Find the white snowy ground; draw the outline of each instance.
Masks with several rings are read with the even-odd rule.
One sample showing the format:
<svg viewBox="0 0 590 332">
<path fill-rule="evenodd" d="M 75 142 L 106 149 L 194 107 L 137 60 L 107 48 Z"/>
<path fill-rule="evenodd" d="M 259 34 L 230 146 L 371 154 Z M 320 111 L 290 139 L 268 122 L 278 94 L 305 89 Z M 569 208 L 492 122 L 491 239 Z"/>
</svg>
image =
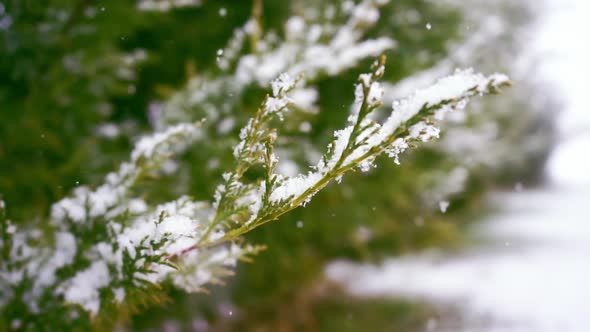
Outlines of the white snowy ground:
<svg viewBox="0 0 590 332">
<path fill-rule="evenodd" d="M 541 25 L 535 47 L 538 54 L 547 54 L 540 73 L 554 82 L 564 99 L 565 105 L 559 121 L 562 140 L 549 160 L 548 167 L 549 184 L 540 190 L 496 194 L 491 199 L 502 210 L 474 231 L 490 240 L 493 245 L 484 245 L 461 255 L 445 256 L 430 253 L 387 260 L 380 265 L 359 265 L 341 261 L 333 263 L 326 268 L 327 277 L 341 283 L 353 294 L 360 296 L 389 296 L 428 300 L 443 308 L 451 305 L 460 309 L 461 314 L 450 321 L 432 321 L 428 323 L 428 331 L 545 332 L 590 332 L 590 105 L 590 44 L 586 41 L 590 28 L 590 0 L 545 0 L 548 4 L 544 21 Z"/>
<path fill-rule="evenodd" d="M 585 332 L 590 330 L 590 222 L 589 215 L 590 191 L 555 190 L 504 193 L 493 198 L 504 208 L 504 213 L 492 218 L 475 231 L 493 242 L 494 247 L 486 246 L 458 256 L 442 256 L 435 253 L 430 253 L 387 260 L 380 266 L 360 265 L 341 261 L 332 263 L 326 270 L 327 277 L 339 282 L 345 286 L 351 294 L 363 297 L 382 296 L 404 297 L 432 301 L 442 309 L 451 306 L 462 311 L 460 319 L 453 317 L 451 321 L 440 321 L 435 331 Z"/>
</svg>

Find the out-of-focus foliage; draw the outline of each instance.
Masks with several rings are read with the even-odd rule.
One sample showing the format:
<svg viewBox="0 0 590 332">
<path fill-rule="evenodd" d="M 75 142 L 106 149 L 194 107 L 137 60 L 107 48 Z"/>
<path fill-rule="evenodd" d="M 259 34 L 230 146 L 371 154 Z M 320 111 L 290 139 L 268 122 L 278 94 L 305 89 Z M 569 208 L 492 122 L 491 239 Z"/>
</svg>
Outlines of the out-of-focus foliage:
<svg viewBox="0 0 590 332">
<path fill-rule="evenodd" d="M 512 185 L 528 176 L 528 168 L 542 159 L 547 146 L 530 142 L 547 142 L 551 132 L 545 113 L 531 111 L 525 89 L 518 89 L 500 102 L 481 103 L 480 110 L 450 124 L 450 133 L 440 142 L 404 156 L 401 167 L 386 160 L 368 173 L 357 173 L 319 194 L 306 208 L 294 211 L 283 220 L 258 229 L 245 237 L 250 242 L 264 244 L 269 248 L 258 255 L 253 263 L 240 265 L 236 276 L 224 287 L 213 287 L 211 295 L 172 292 L 169 302 L 119 323 L 115 314 L 112 323 L 136 330 L 159 330 L 168 324 L 198 331 L 208 325 L 214 330 L 293 330 L 353 331 L 358 329 L 411 331 L 423 328 L 428 309 L 406 304 L 354 301 L 332 290 L 316 294 L 324 264 L 337 256 L 369 260 L 435 246 L 458 247 L 463 241 L 462 226 L 482 212 L 482 194 L 498 183 Z M 47 213 L 51 204 L 80 184 L 97 185 L 104 175 L 126 156 L 132 141 L 141 133 L 161 124 L 162 109 L 183 92 L 189 79 L 224 75 L 217 65 L 218 50 L 224 48 L 236 28 L 242 27 L 258 7 L 250 1 L 202 1 L 197 5 L 158 11 L 138 10 L 138 2 L 109 0 L 72 2 L 56 0 L 41 2 L 12 0 L 0 3 L 2 10 L 0 29 L 0 178 L 0 192 L 9 205 L 8 217 L 24 221 Z M 366 37 L 391 37 L 397 45 L 386 53 L 390 59 L 385 78 L 392 86 L 392 91 L 403 91 L 400 80 L 425 72 L 423 83 L 408 84 L 414 89 L 454 70 L 455 66 L 483 66 L 487 70 L 511 72 L 512 57 L 520 51 L 510 33 L 527 22 L 514 22 L 516 5 L 506 4 L 507 8 L 487 7 L 497 21 L 490 23 L 477 1 L 456 3 L 421 0 L 397 0 L 382 7 L 380 21 L 366 32 Z M 172 172 L 156 181 L 142 184 L 149 201 L 176 198 L 180 193 L 209 200 L 221 174 L 229 167 L 238 130 L 256 110 L 267 88 L 250 83 L 239 96 L 221 96 L 217 103 L 231 100 L 233 125 L 221 134 L 213 124 L 208 130 L 219 139 L 202 144 L 183 155 Z M 286 139 L 278 142 L 278 155 L 294 162 L 284 169 L 303 166 L 332 139 L 333 130 L 341 128 L 353 96 L 350 92 L 358 74 L 373 60 L 368 59 L 336 76 L 320 75 L 311 83 L 318 90 L 320 113 L 297 112 L 279 129 Z M 262 2 L 260 19 L 261 35 L 274 30 L 280 37 L 290 16 L 325 12 L 330 5 L 342 6 L 342 1 L 295 0 L 289 1 L 270 0 Z M 184 110 L 195 121 L 204 117 L 198 105 Z M 460 150 L 454 142 L 475 138 L 480 140 Z M 450 207 L 443 215 L 438 202 L 449 201 Z M 471 42 L 474 46 L 463 53 L 456 50 Z M 251 43 L 246 43 L 243 52 L 254 52 Z M 493 34 L 486 34 L 486 24 L 490 24 Z M 477 32 L 482 40 L 472 41 Z"/>
</svg>

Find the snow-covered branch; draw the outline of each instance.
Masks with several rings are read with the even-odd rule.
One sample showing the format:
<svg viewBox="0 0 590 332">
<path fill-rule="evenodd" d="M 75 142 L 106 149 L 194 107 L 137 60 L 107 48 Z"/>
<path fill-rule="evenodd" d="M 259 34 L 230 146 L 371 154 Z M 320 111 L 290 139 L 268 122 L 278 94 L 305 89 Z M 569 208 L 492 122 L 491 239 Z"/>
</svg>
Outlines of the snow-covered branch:
<svg viewBox="0 0 590 332">
<path fill-rule="evenodd" d="M 229 118 L 246 88 L 253 85 L 267 90 L 271 81 L 282 73 L 295 77 L 303 74 L 303 79 L 293 96 L 295 103 L 305 105 L 314 104 L 317 93 L 310 85 L 321 76 L 334 76 L 357 65 L 361 60 L 379 55 L 395 46 L 395 41 L 386 37 L 371 39 L 365 39 L 366 32 L 377 23 L 380 17 L 379 8 L 387 4 L 389 0 L 364 0 L 356 4 L 349 2 L 337 14 L 317 13 L 290 17 L 284 25 L 285 35 L 281 38 L 273 31 L 268 31 L 263 36 L 255 17 L 251 18 L 241 27 L 236 29 L 226 47 L 217 51 L 217 63 L 223 74 L 205 72 L 191 79 L 185 88 L 172 96 L 159 110 L 154 119 L 156 127 L 161 128 L 180 122 L 194 120 L 195 116 L 207 118 L 209 125 L 214 125 Z M 246 41 L 254 38 L 256 42 L 244 52 Z M 329 7 L 326 11 L 335 12 L 335 8 Z M 222 135 L 227 131 L 221 130 Z"/>
</svg>

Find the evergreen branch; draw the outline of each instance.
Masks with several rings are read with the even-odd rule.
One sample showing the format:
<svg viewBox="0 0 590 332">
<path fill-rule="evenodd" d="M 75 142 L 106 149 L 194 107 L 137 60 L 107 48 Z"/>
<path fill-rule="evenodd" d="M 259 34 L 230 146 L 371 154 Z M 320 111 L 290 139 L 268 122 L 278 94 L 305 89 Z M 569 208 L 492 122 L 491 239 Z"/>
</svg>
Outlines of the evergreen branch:
<svg viewBox="0 0 590 332">
<path fill-rule="evenodd" d="M 236 228 L 228 230 L 225 236 L 210 242 L 207 237 L 187 250 L 198 250 L 232 240 L 264 224 L 277 219 L 282 215 L 310 201 L 313 196 L 331 182 L 339 179 L 347 172 L 359 167 L 364 171 L 370 169 L 376 157 L 385 152 L 399 164 L 399 155 L 414 143 L 426 142 L 439 137 L 439 129 L 433 125 L 434 119 L 442 119 L 445 114 L 457 108 L 464 108 L 471 97 L 500 92 L 501 88 L 511 84 L 506 75 L 496 74 L 486 77 L 471 70 L 458 71 L 453 75 L 440 80 L 429 88 L 417 91 L 408 98 L 394 103 L 391 115 L 381 126 L 368 118 L 372 111 L 381 105 L 382 90 L 378 82 L 384 71 L 385 57 L 381 57 L 372 67 L 372 72 L 360 76 L 356 88 L 357 94 L 349 120 L 353 125 L 335 133 L 336 139 L 329 147 L 324 157 L 314 168 L 314 172 L 287 179 L 282 179 L 269 188 L 269 178 L 280 178 L 279 174 L 266 174 L 263 195 L 257 200 L 263 204 L 254 211 L 250 221 Z M 243 140 L 238 146 L 254 147 L 257 142 Z M 270 157 L 265 159 L 267 170 L 274 167 Z M 262 125 L 257 125 L 258 130 L 265 132 Z M 246 128 L 252 128 L 249 124 Z"/>
</svg>

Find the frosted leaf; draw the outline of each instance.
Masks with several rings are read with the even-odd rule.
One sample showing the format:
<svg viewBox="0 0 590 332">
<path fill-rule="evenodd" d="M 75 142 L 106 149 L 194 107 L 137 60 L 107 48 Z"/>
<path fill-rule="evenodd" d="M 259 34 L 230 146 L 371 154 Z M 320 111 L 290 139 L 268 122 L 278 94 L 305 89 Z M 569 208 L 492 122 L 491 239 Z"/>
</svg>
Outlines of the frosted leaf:
<svg viewBox="0 0 590 332">
<path fill-rule="evenodd" d="M 372 82 L 369 91 L 367 99 L 370 105 L 374 105 L 380 102 L 382 99 L 384 95 L 384 90 L 379 82 Z"/>
<path fill-rule="evenodd" d="M 424 122 L 420 122 L 410 127 L 409 132 L 409 137 L 418 140 L 422 142 L 427 142 L 431 140 L 439 137 L 440 131 L 437 127 L 428 124 Z"/>
<path fill-rule="evenodd" d="M 241 247 L 234 243 L 204 251 L 192 251 L 183 255 L 181 270 L 170 272 L 171 279 L 176 286 L 189 292 L 193 292 L 200 291 L 205 284 L 212 283 L 219 283 L 221 277 L 232 274 L 226 269 L 234 267 L 240 258 L 252 252 L 256 252 L 257 249 L 249 246 Z"/>
<path fill-rule="evenodd" d="M 289 104 L 289 100 L 285 98 L 281 98 L 269 97 L 266 102 L 265 107 L 266 110 L 270 113 L 275 113 L 283 109 Z"/>
<path fill-rule="evenodd" d="M 72 263 L 77 251 L 76 241 L 73 235 L 67 232 L 59 232 L 55 234 L 56 246 L 52 253 L 52 256 L 48 258 L 41 253 L 31 249 L 29 253 L 34 260 L 27 267 L 27 273 L 36 276 L 33 286 L 32 292 L 32 296 L 35 297 L 39 296 L 45 288 L 54 283 L 57 277 L 55 272 L 60 268 Z M 41 260 L 40 262 L 36 261 L 37 259 Z"/>
<path fill-rule="evenodd" d="M 354 100 L 349 117 L 347 119 L 349 123 L 354 125 L 357 121 L 364 99 L 364 95 L 363 84 L 369 85 L 367 84 L 371 84 L 367 81 L 366 83 L 359 83 L 355 85 L 355 91 L 354 96 L 355 96 Z M 362 74 L 359 78 L 359 80 L 363 81 L 363 76 L 368 74 Z M 369 80 L 366 76 L 364 79 Z"/>
<path fill-rule="evenodd" d="M 278 201 L 288 199 L 292 197 L 298 197 L 311 188 L 319 181 L 321 180 L 322 176 L 320 173 L 315 172 L 311 172 L 306 175 L 301 175 L 287 179 L 277 187 L 273 189 L 270 199 L 273 201 Z"/>
<path fill-rule="evenodd" d="M 487 92 L 489 87 L 496 88 L 509 83 L 507 75 L 495 74 L 488 77 L 478 73 L 474 73 L 472 69 L 466 70 L 457 70 L 454 74 L 439 80 L 433 85 L 427 88 L 415 91 L 410 97 L 393 103 L 393 112 L 385 122 L 382 127 L 381 134 L 382 138 L 389 136 L 402 124 L 418 113 L 422 108 L 438 105 L 449 101 L 456 100 L 464 105 L 466 98 L 475 94 Z"/>
<path fill-rule="evenodd" d="M 375 166 L 371 160 L 364 160 L 359 164 L 359 168 L 360 168 L 362 172 L 368 172 L 371 168 L 375 167 Z"/>
<path fill-rule="evenodd" d="M 58 220 L 63 220 L 68 218 L 76 222 L 83 222 L 86 218 L 86 212 L 85 203 L 84 199 L 80 199 L 76 198 L 66 198 L 53 205 L 51 214 L 53 219 Z"/>
<path fill-rule="evenodd" d="M 401 138 L 399 138 L 394 141 L 392 145 L 385 150 L 386 154 L 391 158 L 394 159 L 394 162 L 399 165 L 400 163 L 399 159 L 399 155 L 409 148 L 409 146 L 405 139 Z"/>
<path fill-rule="evenodd" d="M 290 75 L 286 73 L 281 73 L 278 78 L 272 81 L 271 84 L 273 96 L 277 97 L 284 93 L 293 89 L 296 83 L 295 79 L 293 79 Z"/>
</svg>

